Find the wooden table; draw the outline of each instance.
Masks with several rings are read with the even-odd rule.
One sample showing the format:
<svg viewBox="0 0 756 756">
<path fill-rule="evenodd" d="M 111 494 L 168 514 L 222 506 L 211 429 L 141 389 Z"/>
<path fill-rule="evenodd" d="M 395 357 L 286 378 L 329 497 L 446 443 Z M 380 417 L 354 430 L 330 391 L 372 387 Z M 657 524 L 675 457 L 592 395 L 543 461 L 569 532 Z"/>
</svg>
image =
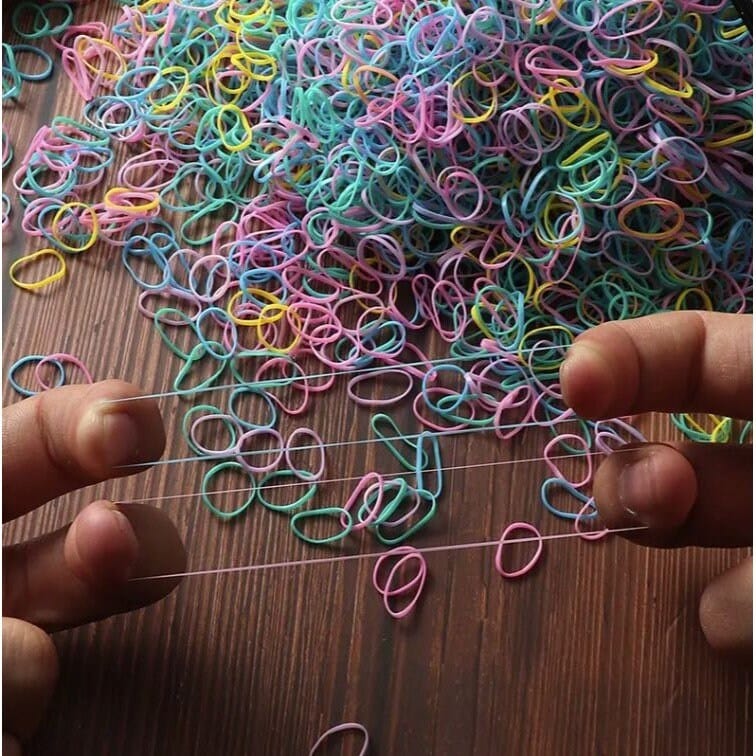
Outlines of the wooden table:
<svg viewBox="0 0 756 756">
<path fill-rule="evenodd" d="M 371 754 L 413 755 L 693 754 L 743 754 L 751 752 L 751 677 L 745 669 L 718 659 L 707 648 L 697 623 L 697 600 L 706 581 L 742 558 L 743 553 L 714 550 L 651 551 L 615 539 L 597 544 L 574 541 L 546 543 L 544 558 L 535 573 L 522 581 L 503 581 L 493 569 L 493 549 L 429 555 L 430 582 L 415 615 L 407 621 L 392 621 L 370 583 L 370 562 L 191 578 L 159 605 L 55 636 L 61 659 L 61 680 L 44 726 L 28 754 L 224 754 L 305 755 L 322 730 L 349 719 L 363 723 L 371 733 Z M 7 267 L 18 254 L 39 247 L 20 233 L 17 203 L 12 231 L 3 248 L 5 364 L 27 353 L 74 352 L 98 378 L 121 377 L 156 391 L 168 388 L 179 363 L 165 351 L 149 322 L 135 311 L 136 289 L 113 250 L 99 246 L 71 261 L 66 281 L 34 296 L 7 287 Z M 449 474 L 438 518 L 414 545 L 448 544 L 497 538 L 507 523 L 524 518 L 549 533 L 566 532 L 565 524 L 544 513 L 537 496 L 546 467 L 540 462 L 457 470 Z M 321 556 L 292 537 L 284 520 L 258 506 L 234 523 L 218 522 L 194 499 L 158 501 L 174 519 L 188 546 L 190 570 Z M 198 465 L 173 465 L 72 495 L 3 529 L 4 544 L 64 525 L 84 503 L 97 496 L 124 499 L 197 491 L 201 480 Z M 60 70 L 48 84 L 25 85 L 21 105 L 6 110 L 6 127 L 20 158 L 34 130 L 58 113 L 77 116 L 82 104 Z M 528 431 L 507 445 L 480 434 L 443 441 L 444 466 L 539 456 L 545 436 Z M 344 381 L 320 399 L 305 420 L 330 440 L 367 437 L 368 412 L 344 401 Z M 336 450 L 328 456 L 330 475 L 355 475 L 367 469 L 396 470 L 396 466 L 374 445 Z M 167 458 L 186 453 L 178 428 L 185 404 L 171 397 L 160 401 L 169 435 Z M 115 3 L 95 3 L 78 9 L 79 17 L 114 19 Z M 665 439 L 670 433 L 666 418 L 655 417 L 649 434 Z M 344 500 L 345 484 L 327 488 L 331 501 Z M 4 402 L 18 400 L 6 386 Z"/>
</svg>

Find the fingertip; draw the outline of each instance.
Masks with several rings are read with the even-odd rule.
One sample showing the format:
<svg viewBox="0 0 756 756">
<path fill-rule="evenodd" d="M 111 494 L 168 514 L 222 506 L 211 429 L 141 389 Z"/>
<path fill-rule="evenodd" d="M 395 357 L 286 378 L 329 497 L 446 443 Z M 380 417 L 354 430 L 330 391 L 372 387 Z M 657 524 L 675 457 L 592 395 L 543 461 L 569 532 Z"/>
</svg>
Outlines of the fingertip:
<svg viewBox="0 0 756 756">
<path fill-rule="evenodd" d="M 140 399 L 140 388 L 121 381 L 111 380 L 98 384 L 95 400 L 89 402 L 79 420 L 76 436 L 77 447 L 82 463 L 97 480 L 126 472 L 118 467 L 153 462 L 161 457 L 165 447 L 166 439 L 162 418 L 156 402 L 152 399 Z"/>
<path fill-rule="evenodd" d="M 22 741 L 28 738 L 36 729 L 52 695 L 59 676 L 59 665 L 56 647 L 51 637 L 39 627 L 16 618 L 3 617 L 2 625 L 3 677 L 3 728 Z"/>
<path fill-rule="evenodd" d="M 603 352 L 591 345 L 589 340 L 578 340 L 573 344 L 560 368 L 560 384 L 563 398 L 566 404 L 580 416 L 589 419 L 598 419 L 603 417 L 606 410 L 611 405 L 614 393 L 614 373 Z"/>
<path fill-rule="evenodd" d="M 22 756 L 21 746 L 18 740 L 14 737 L 7 733 L 2 733 L 2 756 Z"/>
<path fill-rule="evenodd" d="M 105 501 L 100 501 L 87 506 L 74 520 L 67 534 L 64 547 L 66 559 L 73 573 L 88 584 L 99 588 L 110 587 L 125 583 L 133 572 L 139 556 L 139 542 L 129 520 L 115 504 Z"/>
<path fill-rule="evenodd" d="M 132 504 L 122 509 L 123 513 L 129 520 L 139 543 L 139 557 L 132 573 L 133 578 L 180 574 L 186 569 L 187 555 L 183 542 L 172 520 L 163 512 L 147 505 L 139 504 Z M 180 576 L 158 580 L 133 582 L 129 584 L 129 596 L 134 605 L 144 605 L 160 599 L 174 590 L 181 581 Z"/>
<path fill-rule="evenodd" d="M 716 578 L 705 589 L 699 602 L 699 619 L 702 630 L 710 646 L 718 652 L 741 654 L 750 652 L 752 648 L 753 616 L 752 601 L 753 584 L 752 577 L 752 559 L 749 558 Z"/>
<path fill-rule="evenodd" d="M 636 538 L 646 543 L 657 538 L 666 539 L 686 522 L 695 503 L 698 486 L 695 471 L 686 457 L 673 447 L 662 444 L 644 444 L 624 447 L 609 457 L 598 469 L 594 481 L 593 493 L 601 518 L 611 528 L 639 525 L 648 526 L 652 532 Z"/>
</svg>

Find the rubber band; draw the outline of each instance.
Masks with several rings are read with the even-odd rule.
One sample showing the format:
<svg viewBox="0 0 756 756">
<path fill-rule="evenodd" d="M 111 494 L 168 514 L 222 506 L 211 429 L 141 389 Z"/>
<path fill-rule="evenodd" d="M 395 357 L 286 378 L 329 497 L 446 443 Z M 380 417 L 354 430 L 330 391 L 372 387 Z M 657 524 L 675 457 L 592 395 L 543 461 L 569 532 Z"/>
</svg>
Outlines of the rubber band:
<svg viewBox="0 0 756 756">
<path fill-rule="evenodd" d="M 323 733 L 317 740 L 310 750 L 309 756 L 315 756 L 320 748 L 327 742 L 333 739 L 333 736 L 344 732 L 355 731 L 359 732 L 363 737 L 362 747 L 356 756 L 367 756 L 369 745 L 369 737 L 367 729 L 361 724 L 354 722 L 347 722 L 330 728 Z"/>
<path fill-rule="evenodd" d="M 379 557 L 376 561 L 372 575 L 373 586 L 382 598 L 384 607 L 390 616 L 395 619 L 401 619 L 407 616 L 415 609 L 423 590 L 427 577 L 427 564 L 423 554 L 412 547 L 400 546 Z M 396 585 L 400 571 L 412 562 L 416 563 L 416 573 L 405 582 L 400 582 Z M 407 594 L 411 594 L 409 598 L 401 609 L 393 608 L 391 601 L 399 597 L 404 598 Z M 397 559 L 390 569 L 385 579 L 381 584 L 379 577 L 387 561 Z"/>
<path fill-rule="evenodd" d="M 240 429 L 232 416 L 222 413 L 220 409 L 212 405 L 200 404 L 189 408 L 184 415 L 181 428 L 184 439 L 189 447 L 197 454 L 202 456 L 221 457 L 233 455 L 239 448 Z M 228 435 L 229 439 L 227 445 L 219 449 L 212 449 L 201 444 L 196 436 L 198 426 L 210 422 L 218 422 Z M 200 417 L 192 419 L 194 415 L 201 412 L 205 414 Z"/>
<path fill-rule="evenodd" d="M 254 479 L 244 466 L 234 461 L 227 461 L 216 465 L 209 470 L 203 477 L 201 487 L 201 498 L 203 503 L 211 512 L 215 516 L 222 520 L 230 520 L 238 516 L 247 510 L 254 501 L 257 494 L 257 485 Z M 249 495 L 240 506 L 228 512 L 221 510 L 213 503 L 211 494 L 208 490 L 210 483 L 215 476 L 227 470 L 234 470 L 245 476 L 249 483 Z"/>
<path fill-rule="evenodd" d="M 71 354 L 58 352 L 41 358 L 35 366 L 34 373 L 36 381 L 43 391 L 48 390 L 62 384 L 49 385 L 42 379 L 42 368 L 51 362 L 56 368 L 64 367 L 64 379 L 66 378 L 65 373 L 65 364 L 68 363 L 79 369 L 83 376 L 87 384 L 93 384 L 94 380 L 89 370 L 80 359 Z"/>
<path fill-rule="evenodd" d="M 24 397 L 29 397 L 37 395 L 40 391 L 29 389 L 19 384 L 15 378 L 17 372 L 27 364 L 38 364 L 44 360 L 53 364 L 57 370 L 57 382 L 53 384 L 50 388 L 56 388 L 65 384 L 66 378 L 65 368 L 62 363 L 55 359 L 44 355 L 27 355 L 15 361 L 10 367 L 7 375 L 8 381 L 12 388 L 19 394 Z"/>
<path fill-rule="evenodd" d="M 293 430 L 289 435 L 284 446 L 284 459 L 289 469 L 294 476 L 306 481 L 312 480 L 317 481 L 321 479 L 325 473 L 326 459 L 324 446 L 322 438 L 312 429 L 305 427 L 301 427 Z M 312 447 L 316 450 L 319 461 L 315 467 L 315 471 L 307 470 L 294 465 L 292 457 L 292 450 L 298 448 L 296 439 L 302 436 L 309 438 L 313 443 L 307 445 L 311 451 Z"/>
<path fill-rule="evenodd" d="M 346 538 L 352 530 L 352 518 L 349 512 L 340 507 L 326 507 L 318 509 L 296 512 L 290 520 L 290 527 L 293 533 L 301 540 L 312 545 L 326 545 Z M 306 535 L 301 529 L 304 520 L 326 517 L 338 517 L 342 523 L 341 530 L 333 534 L 319 538 Z"/>
<path fill-rule="evenodd" d="M 602 540 L 610 531 L 606 528 L 593 531 L 583 531 L 580 526 L 581 522 L 585 519 L 594 518 L 597 514 L 597 509 L 593 498 L 589 498 L 579 512 L 574 521 L 574 526 L 575 532 L 579 534 L 583 540 L 592 541 Z"/>
<path fill-rule="evenodd" d="M 237 445 L 238 455 L 237 460 L 252 473 L 266 473 L 271 471 L 276 468 L 284 457 L 284 443 L 281 434 L 276 430 L 272 428 L 253 428 L 245 431 L 240 437 Z M 258 439 L 262 436 L 270 436 L 273 440 L 273 445 L 270 454 L 273 456 L 264 464 L 259 464 L 251 462 L 249 456 L 245 451 L 245 444 L 252 439 Z M 265 450 L 257 450 L 255 458 L 262 455 Z"/>
<path fill-rule="evenodd" d="M 93 246 L 98 239 L 99 231 L 99 225 L 97 215 L 93 207 L 87 205 L 81 202 L 67 202 L 59 207 L 53 218 L 52 225 L 52 235 L 55 242 L 65 251 L 71 253 L 79 253 L 85 251 Z M 68 231 L 61 230 L 61 223 L 63 222 L 66 212 L 74 210 L 76 208 L 81 208 L 83 213 L 87 214 L 89 219 L 89 229 L 88 234 L 80 244 L 76 246 L 63 241 L 61 237 L 64 232 L 68 236 L 74 236 Z"/>
<path fill-rule="evenodd" d="M 279 443 L 280 415 L 303 416 L 341 381 L 355 404 L 381 409 L 407 402 L 420 432 L 402 431 L 388 415 L 374 414 L 370 427 L 413 484 L 368 469 L 347 500 L 352 528 L 395 543 L 432 524 L 443 495 L 440 436 L 481 431 L 509 440 L 528 427 L 545 427 L 543 508 L 582 529 L 595 513 L 587 494 L 595 456 L 642 436 L 628 420 L 588 423 L 565 411 L 558 371 L 574 337 L 595 324 L 675 309 L 752 310 L 752 42 L 739 18 L 720 2 L 675 4 L 666 0 L 489 4 L 410 4 L 398 14 L 386 3 L 355 2 L 222 4 L 213 0 L 147 1 L 121 7 L 113 23 L 72 24 L 69 6 L 56 3 L 14 10 L 12 22 L 33 44 L 49 35 L 65 73 L 85 101 L 80 121 L 59 116 L 32 135 L 28 151 L 15 157 L 4 136 L 3 163 L 14 161 L 8 196 L 3 198 L 3 228 L 13 208 L 23 233 L 64 252 L 78 253 L 99 243 L 117 255 L 138 288 L 137 305 L 179 362 L 172 382 L 183 400 L 205 390 L 229 390 L 212 410 L 187 413 L 181 426 L 194 459 L 250 461 L 268 485 L 257 497 L 267 508 L 296 515 L 310 511 L 332 445 L 304 424 Z M 3 99 L 18 101 L 47 64 L 44 56 L 7 43 L 3 48 Z M 720 442 L 737 433 L 729 418 L 677 415 L 671 420 L 687 437 Z M 34 291 L 64 276 L 66 259 L 46 250 L 61 270 L 28 286 Z M 241 452 L 234 443 L 257 444 L 267 433 L 281 450 Z M 420 339 L 446 350 L 443 368 L 416 346 Z M 66 364 L 49 359 L 46 382 L 65 381 Z M 279 479 L 302 489 L 280 500 L 271 493 Z M 335 517 L 346 538 L 350 520 L 338 506 Z M 39 259 L 27 256 L 10 267 L 12 280 L 23 266 Z"/>
<path fill-rule="evenodd" d="M 305 493 L 291 502 L 283 504 L 275 504 L 265 498 L 263 492 L 268 484 L 275 480 L 290 477 L 302 482 L 307 482 L 306 471 L 281 469 L 269 472 L 261 478 L 258 485 L 257 496 L 262 506 L 272 511 L 279 512 L 290 512 L 299 509 L 311 501 L 317 492 L 319 484 L 315 481 L 311 482 Z"/>
<path fill-rule="evenodd" d="M 9 277 L 12 283 L 18 287 L 27 291 L 37 291 L 63 278 L 66 273 L 66 262 L 61 253 L 54 249 L 50 248 L 46 248 L 26 255 L 13 261 L 10 266 L 8 272 Z M 24 282 L 18 279 L 17 272 L 37 260 L 50 256 L 58 262 L 59 266 L 57 270 L 41 279 L 37 281 Z"/>
<path fill-rule="evenodd" d="M 543 547 L 543 543 L 540 532 L 531 524 L 524 522 L 516 522 L 508 525 L 504 530 L 500 538 L 494 559 L 494 565 L 496 570 L 502 577 L 510 579 L 522 577 L 529 573 L 536 565 L 542 555 Z M 507 536 L 516 531 L 524 531 L 533 535 L 534 539 L 537 543 L 536 551 L 527 563 L 522 567 L 513 571 L 508 571 L 503 568 L 502 563 L 503 549 L 507 542 Z"/>
<path fill-rule="evenodd" d="M 386 546 L 394 546 L 403 542 L 428 525 L 435 516 L 437 509 L 437 500 L 432 493 L 423 489 L 407 487 L 407 492 L 396 502 L 396 506 L 392 508 L 382 521 L 376 523 L 372 529 L 377 539 Z M 414 506 L 406 513 L 398 517 L 393 516 L 407 498 L 414 500 Z M 400 529 L 424 506 L 428 507 L 417 519 L 404 529 Z M 389 485 L 392 481 L 386 481 L 383 485 Z"/>
</svg>

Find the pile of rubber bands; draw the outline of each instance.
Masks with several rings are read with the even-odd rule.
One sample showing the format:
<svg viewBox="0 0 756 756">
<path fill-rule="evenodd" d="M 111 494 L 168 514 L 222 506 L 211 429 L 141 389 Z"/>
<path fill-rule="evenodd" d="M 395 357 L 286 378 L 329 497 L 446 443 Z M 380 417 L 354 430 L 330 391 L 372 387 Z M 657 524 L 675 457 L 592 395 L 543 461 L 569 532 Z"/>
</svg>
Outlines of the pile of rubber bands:
<svg viewBox="0 0 756 756">
<path fill-rule="evenodd" d="M 752 39 L 727 2 L 691 0 L 598 1 L 226 0 L 125 3 L 114 26 L 54 21 L 60 2 L 40 6 L 34 18 L 13 14 L 18 33 L 51 33 L 64 69 L 84 101 L 81 120 L 58 117 L 38 132 L 12 177 L 23 211 L 22 228 L 44 246 L 10 266 L 13 283 L 33 291 L 64 278 L 69 258 L 102 243 L 115 249 L 140 290 L 137 305 L 179 361 L 173 390 L 189 398 L 202 389 L 229 384 L 227 400 L 188 408 L 182 426 L 189 448 L 209 464 L 201 499 L 221 519 L 235 518 L 255 503 L 289 515 L 293 533 L 311 543 L 338 541 L 364 529 L 388 547 L 402 544 L 432 520 L 444 485 L 438 436 L 467 429 L 489 429 L 505 440 L 536 424 L 554 436 L 543 455 L 552 475 L 542 483 L 541 502 L 553 515 L 575 521 L 595 515 L 590 489 L 593 456 L 641 434 L 622 419 L 593 424 L 572 417 L 573 433 L 563 433 L 559 423 L 571 417 L 559 399 L 558 367 L 566 349 L 578 333 L 598 323 L 672 309 L 710 309 L 738 313 L 752 308 Z M 409 477 L 367 472 L 344 505 L 312 507 L 326 468 L 325 446 L 312 429 L 303 426 L 284 439 L 277 428 L 282 415 L 302 415 L 341 373 L 349 374 L 349 395 L 356 404 L 377 410 L 370 425 L 406 469 Z M 228 470 L 246 477 L 247 491 L 238 508 L 225 512 L 213 505 L 212 480 Z M 387 603 L 425 583 L 425 563 L 404 545 L 398 562 L 416 564 L 415 576 L 397 589 L 394 567 L 380 589 Z M 682 414 L 673 421 L 696 440 L 732 440 L 730 419 L 710 416 L 710 427 Z M 373 399 L 363 384 L 389 371 L 403 384 L 395 396 Z M 385 410 L 408 398 L 422 432 L 408 433 Z M 287 481 L 310 485 L 300 498 L 275 505 L 265 492 Z M 429 328 L 448 348 L 448 358 L 433 361 L 414 342 Z M 584 458 L 586 474 L 569 480 L 555 461 L 555 451 Z M 55 271 L 41 280 L 23 276 L 40 257 L 55 258 Z M 336 533 L 307 535 L 308 520 L 334 517 Z M 251 418 L 238 408 L 253 397 L 267 406 L 267 419 Z M 300 449 L 315 450 L 320 461 L 309 470 L 292 459 Z M 198 437 L 211 425 L 225 442 L 211 448 Z M 12 61 L 3 55 L 3 82 L 16 82 Z M 573 497 L 573 510 L 553 504 L 554 491 Z M 283 387 L 300 399 L 288 405 L 274 389 Z M 306 360 L 320 369 L 317 382 L 302 368 Z M 263 440 L 276 451 L 254 461 Z M 57 355 L 35 358 L 65 368 Z M 195 377 L 210 362 L 209 377 Z"/>
</svg>

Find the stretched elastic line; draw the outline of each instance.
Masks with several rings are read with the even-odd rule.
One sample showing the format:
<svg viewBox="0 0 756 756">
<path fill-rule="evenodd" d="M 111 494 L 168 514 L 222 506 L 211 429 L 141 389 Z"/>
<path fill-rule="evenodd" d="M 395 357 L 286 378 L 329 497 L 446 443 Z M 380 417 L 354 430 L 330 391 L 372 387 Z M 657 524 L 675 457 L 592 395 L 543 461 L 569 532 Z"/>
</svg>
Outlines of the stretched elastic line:
<svg viewBox="0 0 756 756">
<path fill-rule="evenodd" d="M 493 467 L 518 464 L 525 464 L 544 461 L 544 456 L 513 460 L 503 460 L 473 464 L 448 466 L 437 468 L 438 472 L 451 472 L 486 467 Z M 304 485 L 319 485 L 358 481 L 363 479 L 364 475 L 325 479 L 303 479 L 287 483 L 273 484 L 261 486 L 266 490 L 274 490 Z M 114 503 L 121 505 L 198 498 L 203 495 L 200 491 L 186 493 L 147 497 L 125 500 L 115 499 Z M 602 455 L 607 452 L 598 450 L 578 455 L 573 454 L 555 455 L 550 455 L 549 460 L 560 460 Z M 244 488 L 235 488 L 213 491 L 214 495 L 242 493 L 249 491 L 249 487 Z M 417 475 L 415 470 L 401 471 L 385 476 L 393 478 L 404 476 Z M 635 450 L 619 448 L 610 454 L 620 454 Z"/>
<path fill-rule="evenodd" d="M 248 572 L 299 566 L 327 564 L 373 559 L 385 555 L 386 551 L 367 553 L 315 559 L 307 559 L 211 569 L 172 573 L 131 578 L 129 582 L 140 582 L 163 579 L 171 579 L 233 573 Z M 442 546 L 415 548 L 418 553 L 425 553 L 448 552 L 495 546 L 502 542 L 500 538 L 492 541 L 482 541 Z M 548 541 L 583 537 L 585 533 L 572 532 L 543 536 L 533 536 L 516 539 L 506 539 L 506 544 Z M 625 533 L 634 531 L 647 530 L 648 526 L 634 526 L 603 531 L 607 534 Z"/>
<path fill-rule="evenodd" d="M 393 372 L 408 367 L 434 366 L 474 360 L 489 359 L 500 362 L 505 361 L 506 357 L 519 357 L 533 352 L 566 349 L 566 345 L 550 345 L 543 347 L 534 347 L 527 350 L 500 353 L 490 352 L 482 352 L 477 354 L 413 362 L 336 371 L 316 374 L 304 374 L 300 376 L 284 377 L 259 381 L 240 382 L 204 387 L 192 390 L 160 392 L 103 401 L 109 404 L 115 404 L 147 399 L 153 399 L 176 396 L 193 396 L 198 394 L 229 389 L 246 388 L 272 388 L 285 386 L 303 381 L 374 372 L 378 374 L 385 371 Z M 261 358 L 265 356 L 282 359 L 282 355 L 259 355 Z"/>
<path fill-rule="evenodd" d="M 241 457 L 309 450 L 355 446 L 385 442 L 417 439 L 426 433 L 435 436 L 453 436 L 485 431 L 509 430 L 532 427 L 553 427 L 560 423 L 573 422 L 578 418 L 570 417 L 562 420 L 556 420 L 552 422 L 538 421 L 467 428 L 454 428 L 443 431 L 424 431 L 417 433 L 344 441 L 340 441 L 283 448 L 257 449 L 244 452 L 231 452 L 216 456 L 221 457 Z M 216 457 L 206 455 L 160 460 L 115 466 L 114 469 L 122 469 L 143 468 L 147 465 L 153 466 L 175 464 L 186 462 L 205 462 Z"/>
</svg>

